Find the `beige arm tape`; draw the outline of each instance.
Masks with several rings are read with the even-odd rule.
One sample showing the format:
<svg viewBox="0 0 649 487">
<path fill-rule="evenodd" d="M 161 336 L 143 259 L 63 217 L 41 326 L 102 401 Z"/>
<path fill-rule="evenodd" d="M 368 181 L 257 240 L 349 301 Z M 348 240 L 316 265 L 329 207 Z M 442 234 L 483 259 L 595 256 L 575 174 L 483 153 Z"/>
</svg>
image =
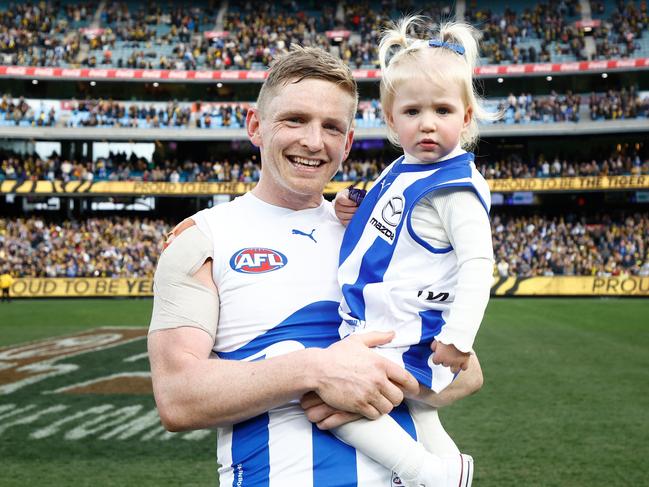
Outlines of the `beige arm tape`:
<svg viewBox="0 0 649 487">
<path fill-rule="evenodd" d="M 176 328 L 185 326 L 199 328 L 205 331 L 214 339 L 216 335 L 219 313 L 219 300 L 218 293 L 206 287 L 196 279 L 192 277 L 207 260 L 213 258 L 213 244 L 194 224 L 180 232 L 162 253 L 158 263 L 154 278 L 154 301 L 149 333 L 159 330 Z"/>
</svg>

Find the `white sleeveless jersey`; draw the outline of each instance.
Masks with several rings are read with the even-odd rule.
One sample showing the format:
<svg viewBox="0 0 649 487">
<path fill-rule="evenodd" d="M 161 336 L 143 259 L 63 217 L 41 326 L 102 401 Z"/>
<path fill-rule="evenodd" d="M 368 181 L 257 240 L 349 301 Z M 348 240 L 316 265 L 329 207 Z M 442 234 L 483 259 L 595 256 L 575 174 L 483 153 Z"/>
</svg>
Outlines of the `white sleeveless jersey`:
<svg viewBox="0 0 649 487">
<path fill-rule="evenodd" d="M 325 347 L 338 340 L 340 291 L 335 278 L 339 249 L 344 229 L 336 218 L 330 203 L 325 201 L 319 208 L 296 211 L 267 204 L 250 193 L 232 201 L 200 212 L 192 217 L 200 228 L 214 243 L 213 277 L 219 291 L 220 313 L 214 349 L 220 359 L 253 361 L 264 359 L 309 347 Z M 220 464 L 219 479 L 221 487 L 320 487 L 391 486 L 391 473 L 334 437 L 309 423 L 299 405 L 294 402 L 233 426 L 217 429 L 217 456 Z M 399 409 L 394 416 L 414 436 L 414 426 L 407 410 Z"/>
<path fill-rule="evenodd" d="M 344 296 L 339 310 L 343 321 L 339 330 L 342 337 L 358 332 L 395 330 L 396 336 L 391 343 L 377 349 L 380 353 L 403 366 L 415 376 L 420 383 L 438 392 L 448 385 L 454 377 L 449 368 L 433 365 L 430 343 L 440 333 L 453 300 L 458 268 L 456 255 L 452 247 L 435 249 L 414 232 L 411 220 L 412 211 L 423 197 L 439 189 L 457 187 L 473 189 L 488 213 L 490 205 L 490 195 L 487 183 L 473 165 L 473 154 L 465 153 L 446 161 L 429 164 L 403 164 L 403 156 L 386 169 L 365 197 L 346 231 L 340 253 L 338 279 Z"/>
</svg>

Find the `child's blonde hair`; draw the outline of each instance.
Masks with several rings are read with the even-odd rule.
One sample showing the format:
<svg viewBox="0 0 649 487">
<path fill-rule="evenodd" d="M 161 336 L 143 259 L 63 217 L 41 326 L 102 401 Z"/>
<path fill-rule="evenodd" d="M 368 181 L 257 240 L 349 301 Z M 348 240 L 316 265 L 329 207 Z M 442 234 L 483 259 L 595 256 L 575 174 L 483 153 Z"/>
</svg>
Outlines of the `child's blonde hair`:
<svg viewBox="0 0 649 487">
<path fill-rule="evenodd" d="M 478 129 L 477 122 L 481 120 L 490 121 L 499 118 L 498 114 L 493 114 L 485 110 L 480 99 L 475 90 L 473 73 L 478 61 L 478 41 L 482 35 L 474 27 L 462 22 L 449 22 L 441 24 L 437 29 L 432 30 L 432 24 L 423 17 L 417 16 L 407 16 L 385 31 L 379 45 L 379 55 L 382 76 L 380 86 L 381 103 L 386 119 L 390 117 L 396 91 L 399 83 L 419 75 L 425 76 L 440 86 L 447 86 L 451 83 L 460 83 L 464 107 L 473 109 L 470 125 L 461 134 L 460 141 L 463 148 L 470 149 L 478 139 Z M 398 137 L 388 124 L 388 139 L 399 146 Z M 410 32 L 414 30 L 430 33 L 428 38 L 413 37 Z M 453 62 L 435 63 L 442 58 Z"/>
</svg>

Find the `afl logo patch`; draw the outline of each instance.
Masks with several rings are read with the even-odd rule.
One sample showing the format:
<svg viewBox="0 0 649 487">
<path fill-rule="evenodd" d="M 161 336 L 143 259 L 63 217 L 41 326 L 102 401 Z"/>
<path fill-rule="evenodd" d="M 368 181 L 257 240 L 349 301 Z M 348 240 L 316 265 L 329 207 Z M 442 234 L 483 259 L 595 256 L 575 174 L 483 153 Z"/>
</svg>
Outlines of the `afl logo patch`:
<svg viewBox="0 0 649 487">
<path fill-rule="evenodd" d="M 392 227 L 396 227 L 399 223 L 402 217 L 404 209 L 404 198 L 401 196 L 393 196 L 384 207 L 382 211 L 382 217 L 385 222 Z"/>
<path fill-rule="evenodd" d="M 284 267 L 287 263 L 287 259 L 281 252 L 266 248 L 244 248 L 235 253 L 230 260 L 230 267 L 237 272 L 244 273 L 264 273 L 274 271 Z"/>
</svg>

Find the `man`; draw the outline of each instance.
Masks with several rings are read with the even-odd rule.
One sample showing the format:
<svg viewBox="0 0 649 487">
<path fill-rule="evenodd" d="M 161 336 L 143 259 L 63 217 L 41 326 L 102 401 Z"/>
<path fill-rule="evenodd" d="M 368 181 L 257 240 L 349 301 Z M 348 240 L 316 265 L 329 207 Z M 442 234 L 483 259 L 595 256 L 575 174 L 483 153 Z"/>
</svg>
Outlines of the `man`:
<svg viewBox="0 0 649 487">
<path fill-rule="evenodd" d="M 7 303 L 11 302 L 10 291 L 12 286 L 14 282 L 14 279 L 8 269 L 5 269 L 0 276 L 0 288 L 2 292 L 2 299 L 1 297 L 2 302 L 6 301 Z"/>
<path fill-rule="evenodd" d="M 373 333 L 338 341 L 338 305 L 340 294 L 335 276 L 343 230 L 329 203 L 323 201 L 322 191 L 348 155 L 353 139 L 352 123 L 357 104 L 357 89 L 348 67 L 320 49 L 296 48 L 275 63 L 260 91 L 257 107 L 248 111 L 247 130 L 251 142 L 260 148 L 262 165 L 260 181 L 251 192 L 227 204 L 197 213 L 174 229 L 159 263 L 154 282 L 155 302 L 148 342 L 155 398 L 163 424 L 171 431 L 217 427 L 220 485 L 349 486 L 390 485 L 390 473 L 323 430 L 361 416 L 374 419 L 393 410 L 406 395 L 418 395 L 418 384 L 409 373 L 367 348 L 390 342 L 391 333 Z M 470 373 L 445 395 L 421 397 L 428 402 L 439 405 L 478 389 L 482 378 L 476 359 Z M 392 413 L 405 428 L 412 423 L 402 406 Z M 302 398 L 306 416 L 297 401 Z"/>
</svg>

